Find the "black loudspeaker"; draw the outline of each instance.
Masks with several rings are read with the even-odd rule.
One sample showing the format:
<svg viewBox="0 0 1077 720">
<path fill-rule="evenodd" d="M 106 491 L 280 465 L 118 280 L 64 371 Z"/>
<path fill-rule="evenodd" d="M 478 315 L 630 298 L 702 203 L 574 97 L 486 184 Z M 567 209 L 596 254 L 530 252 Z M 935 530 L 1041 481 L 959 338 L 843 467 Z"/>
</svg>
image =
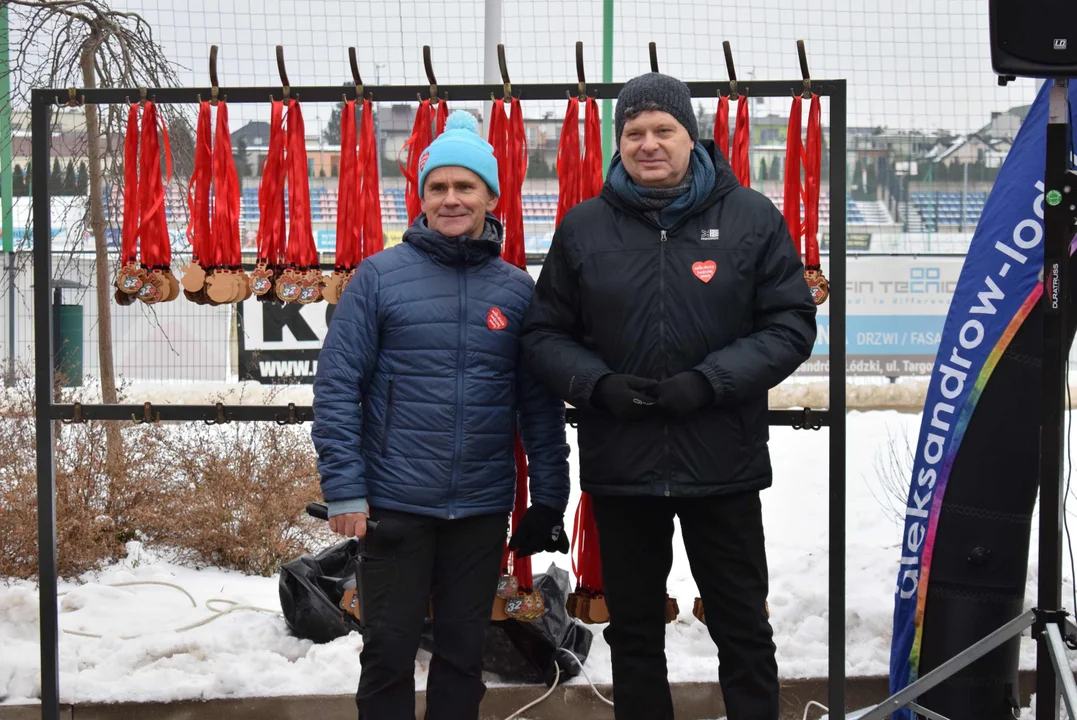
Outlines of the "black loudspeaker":
<svg viewBox="0 0 1077 720">
<path fill-rule="evenodd" d="M 1077 77 L 1077 0 L 989 0 L 992 66 L 995 73 L 1002 76 L 1045 78 L 1050 77 Z"/>
</svg>

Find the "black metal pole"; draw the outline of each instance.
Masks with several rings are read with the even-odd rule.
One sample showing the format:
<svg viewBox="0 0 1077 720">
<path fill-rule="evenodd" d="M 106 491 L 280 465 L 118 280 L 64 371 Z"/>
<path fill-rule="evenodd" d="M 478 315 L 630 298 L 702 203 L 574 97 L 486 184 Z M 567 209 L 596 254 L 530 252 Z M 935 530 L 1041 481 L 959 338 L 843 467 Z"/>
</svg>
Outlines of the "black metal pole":
<svg viewBox="0 0 1077 720">
<path fill-rule="evenodd" d="M 59 720 L 57 570 L 55 509 L 54 438 L 51 414 L 53 382 L 53 350 L 51 298 L 49 291 L 51 284 L 51 224 L 48 182 L 51 145 L 49 98 L 39 91 L 33 91 L 32 100 L 33 217 L 35 370 L 35 380 L 39 580 L 41 703 L 43 720 Z"/>
<path fill-rule="evenodd" d="M 846 443 L 846 198 L 847 103 L 845 81 L 839 81 L 830 101 L 830 227 L 829 258 L 830 289 L 829 344 L 830 361 L 829 396 L 829 556 L 828 699 L 829 717 L 845 718 L 845 670 L 846 638 L 845 617 Z"/>
<path fill-rule="evenodd" d="M 512 84 L 513 94 L 523 100 L 563 100 L 578 94 L 578 83 Z M 430 85 L 409 86 L 364 86 L 364 94 L 375 102 L 413 102 L 430 97 Z M 491 94 L 502 98 L 504 90 L 501 84 L 478 85 L 438 85 L 438 95 L 451 103 L 455 101 L 489 101 Z M 792 81 L 738 81 L 738 92 L 758 97 L 789 97 L 791 92 L 803 92 L 803 80 Z M 124 104 L 139 100 L 140 90 L 133 88 L 75 89 L 79 102 L 101 104 Z M 231 103 L 266 103 L 271 96 L 279 101 L 284 95 L 281 86 L 219 88 L 221 97 Z M 289 96 L 302 102 L 340 102 L 342 94 L 354 100 L 355 88 L 338 86 L 289 87 Z M 210 97 L 211 87 L 199 88 L 155 88 L 146 90 L 147 98 L 157 103 L 196 103 L 199 97 Z M 686 83 L 694 98 L 713 98 L 730 92 L 729 82 L 691 82 Z M 587 93 L 598 98 L 615 98 L 624 83 L 587 83 Z M 812 79 L 812 91 L 822 96 L 832 95 L 843 81 Z M 68 102 L 69 95 L 66 89 L 42 89 L 52 101 Z"/>
<path fill-rule="evenodd" d="M 1044 224 L 1044 292 L 1041 300 L 1044 309 L 1043 330 L 1044 351 L 1042 373 L 1043 413 L 1041 429 L 1039 476 L 1040 500 L 1039 560 L 1037 607 L 1042 610 L 1061 610 L 1063 460 L 1068 348 L 1066 344 L 1066 303 L 1071 213 L 1068 209 L 1075 194 L 1067 192 L 1068 136 L 1067 80 L 1056 80 L 1050 90 L 1046 144 Z M 1047 643 L 1039 642 L 1037 649 L 1036 692 L 1037 696 L 1036 720 L 1056 720 L 1059 715 L 1059 697 L 1055 672 Z"/>
</svg>

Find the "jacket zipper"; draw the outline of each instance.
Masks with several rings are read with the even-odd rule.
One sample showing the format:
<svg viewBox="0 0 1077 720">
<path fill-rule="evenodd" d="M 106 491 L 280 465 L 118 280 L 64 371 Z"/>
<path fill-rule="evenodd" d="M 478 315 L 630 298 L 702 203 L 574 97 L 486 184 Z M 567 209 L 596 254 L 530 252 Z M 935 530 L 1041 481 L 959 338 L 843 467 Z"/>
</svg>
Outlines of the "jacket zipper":
<svg viewBox="0 0 1077 720">
<path fill-rule="evenodd" d="M 464 374 L 466 361 L 466 338 L 467 322 L 466 281 L 467 277 L 465 269 L 461 268 L 458 272 L 459 284 L 459 300 L 460 312 L 457 380 L 456 417 L 455 429 L 454 456 L 449 502 L 449 519 L 455 519 L 455 502 L 458 485 L 462 448 Z"/>
<path fill-rule="evenodd" d="M 665 281 L 665 274 L 667 239 L 667 230 L 661 229 L 660 246 L 660 345 L 664 366 L 662 370 L 663 376 L 667 372 L 668 364 L 666 326 L 667 321 L 666 312 Z M 668 422 L 663 422 L 664 444 L 664 461 L 665 467 L 663 475 L 664 489 L 664 495 L 668 497 L 670 493 L 670 458 L 669 427 Z"/>
<path fill-rule="evenodd" d="M 394 378 L 390 376 L 388 385 L 386 417 L 385 426 L 383 432 L 382 453 L 383 457 L 387 457 L 389 442 L 389 436 L 393 411 Z"/>
</svg>

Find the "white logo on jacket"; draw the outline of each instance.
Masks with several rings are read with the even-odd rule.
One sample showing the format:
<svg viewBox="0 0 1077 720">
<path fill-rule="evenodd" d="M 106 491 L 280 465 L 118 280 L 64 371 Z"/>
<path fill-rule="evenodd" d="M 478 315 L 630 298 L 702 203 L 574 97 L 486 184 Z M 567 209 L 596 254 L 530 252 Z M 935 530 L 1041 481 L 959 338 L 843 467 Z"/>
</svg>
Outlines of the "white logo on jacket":
<svg viewBox="0 0 1077 720">
<path fill-rule="evenodd" d="M 703 229 L 701 233 L 701 240 L 705 241 L 712 240 L 719 240 L 719 229 L 715 228 L 709 229 Z"/>
</svg>

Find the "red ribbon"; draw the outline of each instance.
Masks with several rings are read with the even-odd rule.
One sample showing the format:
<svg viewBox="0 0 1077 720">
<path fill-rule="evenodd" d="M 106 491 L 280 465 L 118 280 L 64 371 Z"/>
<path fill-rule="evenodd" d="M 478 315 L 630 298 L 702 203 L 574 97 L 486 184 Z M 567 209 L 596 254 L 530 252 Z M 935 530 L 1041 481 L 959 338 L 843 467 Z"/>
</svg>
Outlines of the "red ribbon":
<svg viewBox="0 0 1077 720">
<path fill-rule="evenodd" d="M 795 95 L 792 100 L 787 133 L 786 165 L 784 183 L 783 215 L 798 253 L 798 257 L 802 255 L 801 199 L 801 173 L 803 149 L 801 139 L 802 100 L 800 95 Z"/>
<path fill-rule="evenodd" d="M 147 100 L 143 111 L 139 165 L 140 175 L 138 186 L 141 219 L 138 232 L 142 266 L 148 269 L 160 268 L 167 269 L 171 263 L 171 245 L 166 222 L 164 206 L 164 182 L 170 181 L 172 171 L 170 150 L 167 131 L 161 118 L 167 177 L 162 183 L 160 163 L 161 143 L 157 133 L 158 117 L 155 104 Z"/>
<path fill-rule="evenodd" d="M 582 179 L 581 174 L 582 166 L 579 130 L 579 101 L 573 98 L 568 101 L 558 146 L 556 166 L 559 188 L 558 205 L 555 218 L 555 227 L 560 225 L 562 219 L 567 211 L 580 201 Z"/>
<path fill-rule="evenodd" d="M 138 103 L 130 104 L 125 138 L 123 203 L 124 223 L 122 230 L 121 245 L 122 263 L 135 263 L 138 259 L 139 209 L 139 199 L 138 146 L 139 142 Z"/>
<path fill-rule="evenodd" d="M 433 113 L 429 100 L 422 100 L 419 105 L 415 118 L 411 135 L 405 142 L 402 149 L 407 151 L 406 165 L 401 166 L 401 171 L 406 180 L 405 195 L 409 226 L 421 212 L 421 200 L 419 196 L 418 180 L 419 172 L 418 166 L 420 157 L 432 141 L 431 128 Z M 444 101 L 438 105 L 445 105 Z"/>
<path fill-rule="evenodd" d="M 750 130 L 748 99 L 746 95 L 740 95 L 738 101 L 736 125 L 734 133 L 732 167 L 734 173 L 741 185 L 745 187 L 750 187 L 751 170 L 749 156 Z"/>
<path fill-rule="evenodd" d="M 729 99 L 725 96 L 720 96 L 716 113 L 715 127 L 713 134 L 715 140 L 724 157 L 729 158 Z"/>
<path fill-rule="evenodd" d="M 597 527 L 594 517 L 592 500 L 589 493 L 583 492 L 575 515 L 570 554 L 573 573 L 577 578 L 576 587 L 593 596 L 602 591 L 601 561 L 598 540 Z"/>
<path fill-rule="evenodd" d="M 508 137 L 509 187 L 501 186 L 502 197 L 508 199 L 503 220 L 505 231 L 505 238 L 503 256 L 506 261 L 522 269 L 526 268 L 525 239 L 522 202 L 522 188 L 528 164 L 528 153 L 522 108 L 519 99 L 511 99 L 512 112 L 508 128 Z"/>
<path fill-rule="evenodd" d="M 383 235 L 378 167 L 378 152 L 372 112 L 372 101 L 364 99 L 362 112 L 359 157 L 361 184 L 360 199 L 358 208 L 362 229 L 361 258 L 369 257 L 383 249 Z M 439 105 L 446 106 L 443 100 Z"/>
<path fill-rule="evenodd" d="M 449 115 L 449 109 L 446 101 L 440 98 L 437 103 L 436 120 L 436 135 L 440 136 L 443 132 Z"/>
<path fill-rule="evenodd" d="M 274 270 L 284 264 L 285 229 L 284 196 L 285 154 L 286 139 L 283 123 L 283 102 L 272 101 L 269 144 L 263 167 L 258 197 L 260 218 L 257 240 L 259 262 L 264 262 Z"/>
<path fill-rule="evenodd" d="M 818 240 L 822 142 L 821 119 L 821 107 L 819 95 L 812 93 L 809 112 L 806 145 L 804 151 L 805 179 L 805 222 L 804 227 L 805 265 L 806 269 L 820 269 L 819 244 Z"/>
<path fill-rule="evenodd" d="M 213 153 L 214 195 L 213 224 L 212 236 L 215 248 L 214 265 L 238 270 L 242 265 L 239 225 L 240 201 L 239 180 L 233 157 L 228 120 L 228 112 L 226 103 L 222 101 L 217 106 L 216 138 Z"/>
<path fill-rule="evenodd" d="M 287 174 L 289 215 L 288 241 L 286 252 L 286 258 L 289 265 L 303 270 L 318 267 L 318 256 L 313 237 L 311 222 L 310 199 L 304 122 L 298 100 L 291 100 L 287 114 L 288 170 Z"/>
<path fill-rule="evenodd" d="M 586 103 L 585 138 L 585 153 L 583 163 L 583 173 L 580 191 L 580 197 L 581 201 L 597 196 L 601 191 L 604 181 L 600 115 L 597 101 L 592 97 L 588 97 Z"/>
<path fill-rule="evenodd" d="M 209 257 L 211 240 L 211 234 L 209 202 L 212 171 L 211 112 L 209 101 L 204 101 L 200 103 L 196 127 L 196 143 L 194 155 L 194 167 L 187 196 L 190 219 L 187 231 L 187 239 L 192 248 L 192 260 L 206 267 L 210 261 Z"/>
<path fill-rule="evenodd" d="M 361 203 L 359 195 L 359 179 L 360 165 L 357 155 L 358 141 L 355 112 L 355 101 L 346 101 L 341 116 L 341 157 L 339 171 L 338 198 L 338 211 L 336 229 L 336 257 L 335 266 L 342 271 L 351 270 L 357 265 L 361 257 L 360 229 Z"/>
</svg>

